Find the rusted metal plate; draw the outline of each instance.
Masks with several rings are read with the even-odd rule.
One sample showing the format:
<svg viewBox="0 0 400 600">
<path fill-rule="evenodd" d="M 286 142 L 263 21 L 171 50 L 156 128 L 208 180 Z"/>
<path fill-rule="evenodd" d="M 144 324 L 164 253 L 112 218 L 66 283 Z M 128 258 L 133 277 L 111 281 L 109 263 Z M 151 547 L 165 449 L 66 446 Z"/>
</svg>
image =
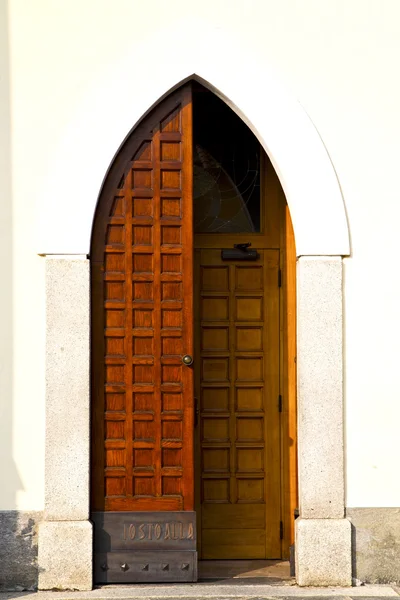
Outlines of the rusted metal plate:
<svg viewBox="0 0 400 600">
<path fill-rule="evenodd" d="M 96 583 L 173 582 L 191 582 L 197 580 L 196 525 L 196 513 L 187 511 L 183 512 L 95 512 L 91 517 L 94 524 L 95 554 L 95 579 Z"/>
</svg>

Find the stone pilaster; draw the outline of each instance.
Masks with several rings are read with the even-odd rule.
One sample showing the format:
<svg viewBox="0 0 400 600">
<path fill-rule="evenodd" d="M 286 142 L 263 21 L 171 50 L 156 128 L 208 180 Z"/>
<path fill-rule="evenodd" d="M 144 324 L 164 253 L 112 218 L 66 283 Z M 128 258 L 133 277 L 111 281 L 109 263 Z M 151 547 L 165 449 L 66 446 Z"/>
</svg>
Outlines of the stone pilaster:
<svg viewBox="0 0 400 600">
<path fill-rule="evenodd" d="M 325 257 L 300 257 L 297 267 L 297 307 L 298 327 L 297 338 L 298 392 L 298 437 L 300 518 L 296 523 L 296 575 L 299 585 L 351 585 L 351 533 L 350 524 L 344 517 L 344 444 L 343 401 L 343 336 L 342 257 Z"/>
<path fill-rule="evenodd" d="M 85 256 L 46 256 L 46 433 L 45 456 L 45 505 L 44 520 L 39 527 L 39 589 L 74 589 L 87 590 L 92 588 L 92 526 L 89 520 L 89 427 L 90 409 L 89 386 L 90 358 L 89 352 L 90 328 L 89 296 L 90 292 L 89 262 Z"/>
</svg>

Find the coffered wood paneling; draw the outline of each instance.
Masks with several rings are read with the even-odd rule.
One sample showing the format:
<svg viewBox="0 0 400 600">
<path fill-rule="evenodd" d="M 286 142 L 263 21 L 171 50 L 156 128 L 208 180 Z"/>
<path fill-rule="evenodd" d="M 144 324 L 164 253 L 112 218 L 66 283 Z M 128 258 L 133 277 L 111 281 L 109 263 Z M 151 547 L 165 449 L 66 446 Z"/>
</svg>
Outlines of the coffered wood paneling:
<svg viewBox="0 0 400 600">
<path fill-rule="evenodd" d="M 191 87 L 185 85 L 162 102 L 135 130 L 121 149 L 110 171 L 100 198 L 93 230 L 91 262 L 92 270 L 92 506 L 93 510 L 126 511 L 193 510 L 193 371 L 182 363 L 182 354 L 192 354 L 192 124 Z"/>
<path fill-rule="evenodd" d="M 279 251 L 258 248 L 260 256 L 256 262 L 225 261 L 221 260 L 221 249 L 204 248 L 196 251 L 196 299 L 198 304 L 196 332 L 198 364 L 196 389 L 199 405 L 198 457 L 199 467 L 199 508 L 201 528 L 201 556 L 205 559 L 279 558 L 281 554 L 280 529 L 280 418 L 278 410 L 279 380 L 279 290 L 278 285 Z"/>
</svg>

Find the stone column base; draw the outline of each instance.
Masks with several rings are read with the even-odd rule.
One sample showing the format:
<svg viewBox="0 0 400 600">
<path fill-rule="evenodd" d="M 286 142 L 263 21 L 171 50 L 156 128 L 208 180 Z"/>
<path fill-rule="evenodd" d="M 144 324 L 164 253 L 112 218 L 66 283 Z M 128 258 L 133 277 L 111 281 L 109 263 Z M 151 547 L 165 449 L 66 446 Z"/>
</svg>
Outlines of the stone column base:
<svg viewBox="0 0 400 600">
<path fill-rule="evenodd" d="M 93 543 L 92 524 L 88 521 L 44 521 L 39 526 L 38 565 L 38 589 L 43 590 L 55 589 L 64 590 L 91 590 L 93 586 L 92 575 L 92 551 Z"/>
<path fill-rule="evenodd" d="M 298 518 L 295 523 L 296 529 L 295 547 L 296 555 L 296 578 L 299 586 L 352 586 L 351 541 L 351 523 L 346 519 L 304 519 Z"/>
</svg>

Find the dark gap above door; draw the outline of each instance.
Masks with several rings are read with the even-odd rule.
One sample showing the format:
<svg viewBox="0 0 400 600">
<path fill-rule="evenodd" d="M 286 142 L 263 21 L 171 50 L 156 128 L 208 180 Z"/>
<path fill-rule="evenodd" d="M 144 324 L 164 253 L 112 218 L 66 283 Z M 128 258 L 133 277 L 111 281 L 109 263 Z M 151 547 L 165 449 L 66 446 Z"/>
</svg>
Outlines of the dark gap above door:
<svg viewBox="0 0 400 600">
<path fill-rule="evenodd" d="M 193 89 L 193 185 L 194 207 L 194 233 L 260 233 L 260 145 L 257 139 L 240 117 L 213 93 L 198 84 Z"/>
</svg>

